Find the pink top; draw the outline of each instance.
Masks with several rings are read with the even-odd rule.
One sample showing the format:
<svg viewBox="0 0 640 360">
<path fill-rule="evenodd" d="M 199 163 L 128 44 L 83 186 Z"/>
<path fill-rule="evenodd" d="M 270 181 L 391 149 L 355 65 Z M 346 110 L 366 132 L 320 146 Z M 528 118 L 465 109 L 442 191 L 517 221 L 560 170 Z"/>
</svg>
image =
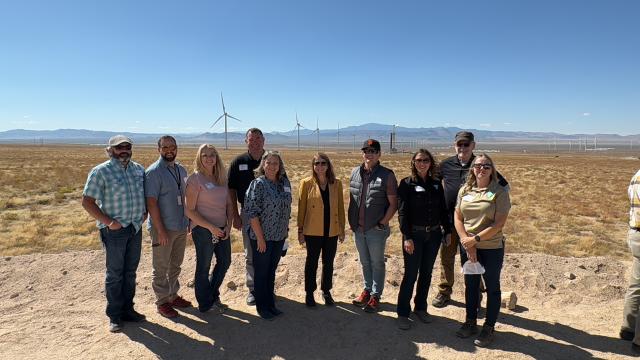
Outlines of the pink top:
<svg viewBox="0 0 640 360">
<path fill-rule="evenodd" d="M 214 225 L 220 227 L 225 227 L 227 220 L 226 212 L 227 206 L 228 189 L 227 185 L 216 185 L 207 179 L 204 175 L 198 173 L 194 173 L 187 178 L 187 187 L 195 187 L 197 195 L 195 210 L 205 219 Z"/>
</svg>

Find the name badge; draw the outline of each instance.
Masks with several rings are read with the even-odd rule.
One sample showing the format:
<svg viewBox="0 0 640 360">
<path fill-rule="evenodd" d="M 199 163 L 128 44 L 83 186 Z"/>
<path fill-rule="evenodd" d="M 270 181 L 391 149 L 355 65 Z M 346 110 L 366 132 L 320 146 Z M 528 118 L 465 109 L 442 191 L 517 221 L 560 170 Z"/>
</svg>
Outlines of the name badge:
<svg viewBox="0 0 640 360">
<path fill-rule="evenodd" d="M 205 186 L 206 188 L 210 190 L 216 187 L 215 186 L 213 183 L 209 182 L 210 183 L 206 183 Z"/>
<path fill-rule="evenodd" d="M 291 188 L 286 186 L 285 185 L 284 190 L 285 192 L 290 193 L 291 193 Z"/>
<path fill-rule="evenodd" d="M 423 187 L 419 186 L 416 186 L 415 189 L 416 192 L 424 192 L 426 191 Z"/>
<path fill-rule="evenodd" d="M 468 202 L 473 201 L 474 197 L 473 195 L 469 194 L 466 195 L 462 197 L 462 201 Z"/>
<path fill-rule="evenodd" d="M 239 171 L 244 171 L 248 170 L 248 164 L 240 164 L 239 167 Z"/>
</svg>

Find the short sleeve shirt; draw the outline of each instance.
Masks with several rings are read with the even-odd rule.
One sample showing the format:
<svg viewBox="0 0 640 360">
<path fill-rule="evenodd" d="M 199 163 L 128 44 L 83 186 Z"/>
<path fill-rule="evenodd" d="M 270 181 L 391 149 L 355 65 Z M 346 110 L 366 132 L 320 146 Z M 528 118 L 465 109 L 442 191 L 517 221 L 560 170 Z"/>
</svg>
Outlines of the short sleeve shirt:
<svg viewBox="0 0 640 360">
<path fill-rule="evenodd" d="M 97 200 L 97 204 L 103 213 L 119 222 L 124 227 L 133 224 L 137 232 L 141 228 L 146 210 L 144 190 L 144 183 L 145 175 L 143 165 L 130 161 L 125 169 L 117 159 L 111 159 L 93 168 L 89 174 L 83 192 L 83 196 L 88 196 Z M 98 221 L 96 225 L 100 228 L 108 226 Z"/>
<path fill-rule="evenodd" d="M 203 175 L 199 173 L 193 173 L 187 180 L 187 186 L 194 188 L 197 194 L 195 210 L 209 222 L 218 227 L 224 227 L 227 222 L 227 209 L 228 187 L 225 185 L 217 185 L 210 181 Z"/>
<path fill-rule="evenodd" d="M 497 214 L 507 214 L 511 206 L 509 193 L 504 187 L 493 181 L 487 188 L 473 188 L 466 192 L 461 188 L 458 194 L 456 206 L 462 213 L 465 230 L 472 234 L 476 234 L 482 231 L 491 225 L 495 220 Z M 502 230 L 500 230 L 490 239 L 484 239 L 475 245 L 477 249 L 494 249 L 503 247 L 504 237 Z"/>
<path fill-rule="evenodd" d="M 244 205 L 245 195 L 250 183 L 255 179 L 254 170 L 260 166 L 260 159 L 254 160 L 248 152 L 247 152 L 236 157 L 230 164 L 228 172 L 228 188 L 236 191 L 238 200 L 242 207 L 243 203 Z"/>
<path fill-rule="evenodd" d="M 174 163 L 174 166 L 169 166 L 168 162 L 161 158 L 148 167 L 145 173 L 145 198 L 156 198 L 164 227 L 170 230 L 177 231 L 181 231 L 186 229 L 188 225 L 188 220 L 184 212 L 184 197 L 186 185 L 187 173 L 186 169 L 178 163 Z M 150 217 L 148 223 L 148 228 L 152 228 L 152 220 Z"/>
</svg>

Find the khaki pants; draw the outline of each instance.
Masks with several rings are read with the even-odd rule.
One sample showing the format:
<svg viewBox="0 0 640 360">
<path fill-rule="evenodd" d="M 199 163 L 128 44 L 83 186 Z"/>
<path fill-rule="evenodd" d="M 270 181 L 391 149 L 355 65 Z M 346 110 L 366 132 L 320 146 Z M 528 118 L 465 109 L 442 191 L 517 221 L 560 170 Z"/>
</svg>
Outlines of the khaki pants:
<svg viewBox="0 0 640 360">
<path fill-rule="evenodd" d="M 638 318 L 638 314 L 640 305 L 640 231 L 630 229 L 627 238 L 629 248 L 633 257 L 632 267 L 628 290 L 625 296 L 625 302 L 623 312 L 623 321 L 622 328 L 636 333 L 633 341 L 635 344 L 640 345 L 640 322 Z"/>
<path fill-rule="evenodd" d="M 152 264 L 153 268 L 152 277 L 152 285 L 156 298 L 156 305 L 160 305 L 168 302 L 172 302 L 177 296 L 180 284 L 178 279 L 181 271 L 181 266 L 183 261 L 186 243 L 186 229 L 181 231 L 166 230 L 169 239 L 168 244 L 161 246 L 160 245 L 152 247 Z M 158 243 L 158 234 L 153 226 L 150 232 L 153 244 Z"/>
<path fill-rule="evenodd" d="M 454 284 L 455 274 L 454 272 L 455 258 L 458 248 L 459 241 L 459 237 L 454 227 L 451 234 L 451 242 L 448 247 L 442 243 L 440 250 L 440 261 L 441 265 L 440 280 L 438 287 L 439 293 L 446 295 L 450 297 L 452 293 L 452 289 Z"/>
</svg>

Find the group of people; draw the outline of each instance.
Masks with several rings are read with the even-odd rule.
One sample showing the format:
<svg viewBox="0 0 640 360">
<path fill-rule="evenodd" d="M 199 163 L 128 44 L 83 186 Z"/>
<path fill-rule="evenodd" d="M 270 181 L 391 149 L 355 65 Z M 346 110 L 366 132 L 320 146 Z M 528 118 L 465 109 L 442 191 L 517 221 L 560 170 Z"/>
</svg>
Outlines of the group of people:
<svg viewBox="0 0 640 360">
<path fill-rule="evenodd" d="M 316 153 L 310 161 L 310 176 L 302 179 L 294 196 L 281 154 L 264 150 L 264 136 L 258 128 L 251 128 L 246 133 L 247 152 L 235 157 L 227 169 L 214 145 L 204 144 L 198 148 L 191 175 L 176 160 L 178 151 L 176 139 L 163 135 L 158 141 L 159 159 L 147 168 L 131 160 L 133 140 L 121 135 L 111 137 L 106 150 L 110 159 L 90 170 L 83 194 L 82 205 L 97 222 L 106 256 L 105 290 L 110 332 L 120 331 L 126 321 L 142 321 L 146 317 L 134 309 L 136 271 L 140 259 L 143 223 L 146 219 L 152 242 L 153 286 L 158 314 L 170 318 L 180 316 L 176 309 L 192 307 L 192 303 L 179 295 L 179 277 L 189 231 L 196 250 L 195 295 L 199 311 L 221 313 L 228 307 L 220 300 L 220 287 L 231 262 L 230 232 L 234 229 L 241 230 L 245 255 L 247 304 L 256 306 L 258 316 L 270 321 L 284 313 L 276 306 L 274 291 L 275 275 L 280 258 L 286 253 L 292 202 L 298 200 L 297 221 L 298 243 L 306 247 L 305 278 L 305 306 L 314 307 L 318 264 L 322 257 L 321 288 L 323 303 L 329 307 L 335 303 L 332 295 L 333 265 L 338 242 L 344 242 L 346 223 L 353 232 L 363 274 L 363 290 L 352 303 L 367 312 L 378 312 L 385 282 L 385 246 L 390 233 L 389 223 L 397 211 L 402 237 L 404 273 L 397 301 L 398 328 L 405 330 L 412 328 L 411 313 L 421 322 L 428 323 L 427 300 L 433 266 L 439 249 L 443 268 L 439 290 L 432 303 L 436 307 L 446 306 L 450 299 L 454 276 L 454 257 L 459 247 L 463 268 L 476 270 L 464 272 L 466 319 L 456 334 L 463 338 L 478 334 L 475 345 L 486 346 L 491 343 L 500 305 L 500 274 L 503 262 L 505 237 L 502 232 L 510 207 L 508 183 L 498 172 L 492 159 L 486 154 L 474 155 L 475 140 L 472 133 L 464 131 L 457 133 L 453 144 L 457 154 L 439 164 L 429 150 L 419 149 L 411 158 L 411 175 L 398 182 L 393 171 L 380 163 L 381 147 L 378 141 L 368 138 L 361 147 L 363 163 L 351 171 L 349 182 L 349 205 L 345 215 L 342 182 L 336 176 L 332 162 L 325 153 Z M 476 324 L 482 290 L 487 294 L 487 313 L 481 332 Z M 413 312 L 410 302 L 414 295 Z M 215 267 L 210 270 L 215 255 Z"/>
</svg>

